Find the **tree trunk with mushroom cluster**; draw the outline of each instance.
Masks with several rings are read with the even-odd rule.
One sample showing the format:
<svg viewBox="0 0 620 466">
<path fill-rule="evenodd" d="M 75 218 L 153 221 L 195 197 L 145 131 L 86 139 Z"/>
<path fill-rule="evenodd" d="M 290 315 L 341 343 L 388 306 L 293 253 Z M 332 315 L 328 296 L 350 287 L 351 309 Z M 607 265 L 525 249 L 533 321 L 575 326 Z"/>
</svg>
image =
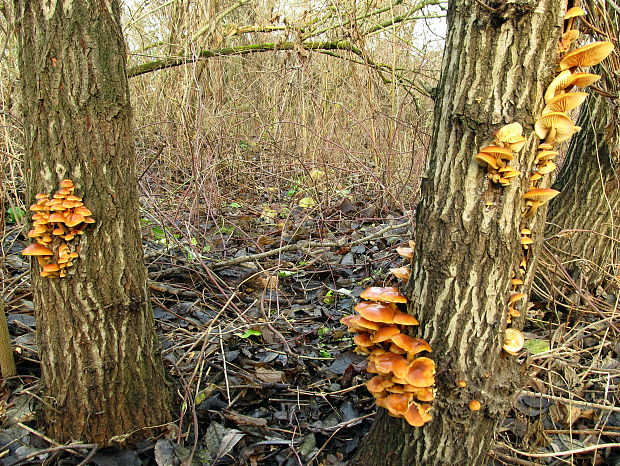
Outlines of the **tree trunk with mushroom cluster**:
<svg viewBox="0 0 620 466">
<path fill-rule="evenodd" d="M 510 164 L 526 174 L 533 168 L 538 139 L 533 133 L 534 123 L 543 108 L 543 93 L 555 74 L 557 41 L 564 12 L 560 0 L 493 3 L 493 9 L 473 0 L 450 2 L 448 14 L 448 30 L 440 83 L 436 94 L 435 119 L 430 158 L 423 181 L 421 201 L 417 209 L 416 252 L 412 262 L 411 278 L 405 289 L 410 301 L 408 310 L 420 320 L 418 334 L 430 343 L 437 368 L 437 393 L 431 413 L 433 420 L 421 428 L 413 428 L 402 420 L 391 417 L 381 408 L 352 465 L 483 464 L 496 427 L 509 407 L 522 378 L 517 358 L 501 350 L 507 322 L 508 299 L 512 279 L 523 256 L 519 232 L 525 206 L 522 196 L 531 187 L 526 175 L 516 178 L 507 186 L 491 184 L 483 170 L 472 161 L 475 154 L 490 142 L 496 129 L 516 121 L 523 125 L 527 141 L 523 149 Z M 545 208 L 536 212 L 537 220 L 532 228 L 533 241 L 528 254 L 528 274 L 536 263 Z"/>
<path fill-rule="evenodd" d="M 101 445 L 147 435 L 171 420 L 171 399 L 154 330 L 152 313 L 146 290 L 146 277 L 140 235 L 138 194 L 128 86 L 125 68 L 125 49 L 120 21 L 120 6 L 117 0 L 94 2 L 34 2 L 15 0 L 22 92 L 28 196 L 32 204 L 36 193 L 50 196 L 60 189 L 61 179 L 71 179 L 75 186 L 73 195 L 81 196 L 95 221 L 77 239 L 64 232 L 80 255 L 66 272 L 40 277 L 41 265 L 33 261 L 32 278 L 42 376 L 42 404 L 49 435 L 59 441 L 78 440 L 96 442 Z"/>
<path fill-rule="evenodd" d="M 618 245 L 619 231 L 617 214 L 620 210 L 620 115 L 619 111 L 620 85 L 617 77 L 620 72 L 620 52 L 617 48 L 603 63 L 592 71 L 602 78 L 595 85 L 601 94 L 593 93 L 581 109 L 578 124 L 582 129 L 571 141 L 566 160 L 554 185 L 561 193 L 550 206 L 549 219 L 546 235 L 550 240 L 548 244 L 552 252 L 578 283 L 593 289 L 597 285 L 613 282 L 619 273 L 620 251 Z M 586 29 L 590 37 L 599 40 L 612 40 L 617 37 L 620 24 L 620 12 L 610 3 L 601 3 L 595 0 L 586 0 L 582 5 L 588 12 L 588 23 L 594 26 Z"/>
<path fill-rule="evenodd" d="M 584 105 L 578 124 L 583 130 L 573 138 L 565 163 L 554 185 L 561 193 L 550 206 L 547 229 L 548 245 L 551 251 L 578 282 L 592 288 L 601 283 L 613 281 L 618 272 L 617 264 L 620 260 L 620 250 L 617 243 L 620 236 L 617 216 L 620 211 L 620 179 L 618 165 L 620 153 L 620 140 L 618 132 L 617 110 L 612 112 L 614 104 L 604 96 L 591 96 L 588 104 Z"/>
</svg>

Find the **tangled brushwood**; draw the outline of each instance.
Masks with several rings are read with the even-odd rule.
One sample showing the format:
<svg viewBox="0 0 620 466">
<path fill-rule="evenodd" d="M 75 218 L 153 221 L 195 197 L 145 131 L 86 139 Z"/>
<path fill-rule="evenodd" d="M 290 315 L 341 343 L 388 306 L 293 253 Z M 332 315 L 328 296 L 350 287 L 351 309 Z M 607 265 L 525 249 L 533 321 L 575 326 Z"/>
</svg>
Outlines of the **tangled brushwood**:
<svg viewBox="0 0 620 466">
<path fill-rule="evenodd" d="M 341 320 L 355 336 L 356 351 L 368 355 L 368 372 L 376 375 L 367 382 L 367 388 L 375 398 L 377 405 L 387 409 L 390 415 L 405 419 L 411 426 L 422 426 L 431 419 L 429 402 L 435 398 L 435 362 L 429 358 L 420 356 L 422 352 L 432 352 L 431 346 L 423 339 L 410 336 L 406 333 L 408 327 L 419 325 L 418 319 L 398 307 L 406 305 L 407 300 L 396 287 L 370 287 L 360 294 L 362 301 L 353 308 L 358 314 L 345 317 Z M 392 269 L 393 275 L 402 280 L 407 280 L 411 274 L 409 266 Z M 410 260 L 413 255 L 413 245 L 398 249 L 399 254 Z"/>
<path fill-rule="evenodd" d="M 73 265 L 78 256 L 76 248 L 71 246 L 76 238 L 83 234 L 87 225 L 95 222 L 89 209 L 84 206 L 82 199 L 74 194 L 75 186 L 71 179 L 65 179 L 60 182 L 60 188 L 51 198 L 46 194 L 38 194 L 34 197 L 38 201 L 29 208 L 34 212 L 32 217 L 33 229 L 28 232 L 28 237 L 33 238 L 36 242 L 27 247 L 22 252 L 23 256 L 37 256 L 37 261 L 41 269 L 40 273 L 41 277 L 59 278 L 67 276 L 68 269 Z"/>
</svg>

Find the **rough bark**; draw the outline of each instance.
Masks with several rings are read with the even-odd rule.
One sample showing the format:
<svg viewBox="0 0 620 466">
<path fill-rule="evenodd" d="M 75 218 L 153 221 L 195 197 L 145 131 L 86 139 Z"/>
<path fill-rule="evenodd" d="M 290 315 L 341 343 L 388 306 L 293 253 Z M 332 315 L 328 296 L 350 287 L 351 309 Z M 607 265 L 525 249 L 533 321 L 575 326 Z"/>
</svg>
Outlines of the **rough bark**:
<svg viewBox="0 0 620 466">
<path fill-rule="evenodd" d="M 490 186 L 483 170 L 471 160 L 479 148 L 491 141 L 493 132 L 504 124 L 517 121 L 524 126 L 528 144 L 511 164 L 527 174 L 531 169 L 536 141 L 532 132 L 535 118 L 542 111 L 542 96 L 555 71 L 555 50 L 562 14 L 560 0 L 494 2 L 490 8 L 475 0 L 450 2 L 448 14 L 448 30 L 440 83 L 436 95 L 435 118 L 431 150 L 416 219 L 416 251 L 412 266 L 412 277 L 407 286 L 411 311 L 421 322 L 418 333 L 430 342 L 437 367 L 437 398 L 433 403 L 433 420 L 422 428 L 412 428 L 402 420 L 389 417 L 381 410 L 352 464 L 363 465 L 483 464 L 496 427 L 510 405 L 517 388 L 522 381 L 516 358 L 501 351 L 510 283 L 522 255 L 519 240 L 519 230 L 523 206 L 521 196 L 530 187 L 525 177 L 506 188 Z M 471 412 L 466 405 L 473 398 L 483 403 L 481 411 Z M 455 388 L 457 379 L 465 379 L 469 385 L 464 389 Z M 534 248 L 528 262 L 535 265 L 538 248 Z M 539 220 L 535 231 L 539 242 L 541 225 Z"/>
<path fill-rule="evenodd" d="M 10 377 L 16 375 L 16 367 L 13 353 L 12 344 L 8 328 L 7 318 L 6 317 L 3 299 L 0 296 L 0 373 L 3 378 Z"/>
<path fill-rule="evenodd" d="M 54 193 L 63 177 L 72 179 L 96 221 L 79 240 L 79 258 L 68 277 L 61 279 L 40 278 L 38 264 L 33 264 L 32 282 L 36 312 L 45 418 L 49 434 L 58 441 L 81 440 L 104 444 L 150 433 L 149 427 L 160 426 L 170 420 L 170 396 L 154 330 L 152 312 L 146 291 L 146 275 L 140 238 L 138 193 L 130 105 L 118 0 L 52 2 L 15 0 L 23 106 L 28 195 L 33 202 L 35 192 Z"/>
<path fill-rule="evenodd" d="M 551 250 L 572 275 L 579 275 L 579 283 L 585 282 L 591 287 L 614 279 L 620 260 L 620 249 L 617 244 L 620 237 L 620 173 L 618 163 L 620 155 L 620 116 L 618 108 L 610 98 L 592 94 L 583 106 L 577 124 L 582 127 L 582 131 L 572 138 L 566 160 L 554 185 L 562 193 L 551 203 L 546 234 L 550 239 L 547 243 Z"/>
</svg>

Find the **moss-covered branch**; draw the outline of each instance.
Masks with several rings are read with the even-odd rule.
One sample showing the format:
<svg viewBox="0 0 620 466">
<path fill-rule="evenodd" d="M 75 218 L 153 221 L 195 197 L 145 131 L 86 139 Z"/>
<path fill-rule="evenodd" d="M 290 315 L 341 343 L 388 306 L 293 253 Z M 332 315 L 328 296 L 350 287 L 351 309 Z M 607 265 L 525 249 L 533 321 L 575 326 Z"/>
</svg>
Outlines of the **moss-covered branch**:
<svg viewBox="0 0 620 466">
<path fill-rule="evenodd" d="M 235 55 L 244 55 L 263 52 L 285 50 L 294 50 L 299 49 L 312 51 L 335 50 L 342 50 L 351 52 L 362 57 L 362 54 L 360 50 L 347 41 L 335 41 L 313 42 L 300 43 L 298 42 L 287 41 L 285 42 L 278 42 L 228 47 L 212 50 L 204 50 L 195 55 L 182 57 L 172 57 L 153 61 L 132 67 L 128 69 L 128 76 L 133 77 L 150 72 L 178 66 L 194 62 L 200 59 L 207 59 L 217 57 Z"/>
</svg>

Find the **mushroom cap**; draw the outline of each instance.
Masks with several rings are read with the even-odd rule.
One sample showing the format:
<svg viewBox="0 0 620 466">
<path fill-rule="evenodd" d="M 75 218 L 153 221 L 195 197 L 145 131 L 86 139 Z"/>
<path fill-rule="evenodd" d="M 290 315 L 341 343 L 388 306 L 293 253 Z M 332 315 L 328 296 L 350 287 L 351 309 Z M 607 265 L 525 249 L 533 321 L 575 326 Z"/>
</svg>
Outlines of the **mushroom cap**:
<svg viewBox="0 0 620 466">
<path fill-rule="evenodd" d="M 407 383 L 415 387 L 431 387 L 435 382 L 434 374 L 435 374 L 435 362 L 429 358 L 421 357 L 413 360 L 409 366 L 405 379 Z"/>
<path fill-rule="evenodd" d="M 564 70 L 576 67 L 587 67 L 595 65 L 599 63 L 607 57 L 613 51 L 614 47 L 613 43 L 606 41 L 601 41 L 588 44 L 565 55 L 560 62 L 560 70 Z"/>
<path fill-rule="evenodd" d="M 372 322 L 389 323 L 393 323 L 393 318 L 397 311 L 396 307 L 393 304 L 369 301 L 363 301 L 355 305 L 354 310 L 358 312 L 362 317 Z"/>
<path fill-rule="evenodd" d="M 391 394 L 386 397 L 385 403 L 385 407 L 389 412 L 393 416 L 400 417 L 404 417 L 407 410 L 410 402 L 412 398 L 412 395 L 403 393 L 404 394 Z"/>
<path fill-rule="evenodd" d="M 556 169 L 556 165 L 555 163 L 551 161 L 547 161 L 542 164 L 539 165 L 537 170 L 540 174 L 544 175 L 552 172 Z"/>
<path fill-rule="evenodd" d="M 28 232 L 27 236 L 33 238 L 31 237 L 36 237 L 44 235 L 47 231 L 47 227 L 43 226 L 45 225 L 35 225 L 35 228 L 34 228 Z"/>
<path fill-rule="evenodd" d="M 521 244 L 524 245 L 528 245 L 533 243 L 534 242 L 532 238 L 526 236 L 522 236 L 524 237 L 521 237 Z"/>
<path fill-rule="evenodd" d="M 564 20 L 566 20 L 574 17 L 583 16 L 587 13 L 581 8 L 576 6 L 571 8 L 565 13 Z"/>
<path fill-rule="evenodd" d="M 548 201 L 552 199 L 557 196 L 560 192 L 556 190 L 549 188 L 533 188 L 523 195 L 523 199 L 537 202 L 541 202 L 543 203 Z"/>
<path fill-rule="evenodd" d="M 68 209 L 73 209 L 78 208 L 83 205 L 81 202 L 71 201 L 69 201 L 65 199 L 61 204 L 63 208 Z"/>
<path fill-rule="evenodd" d="M 85 217 L 87 216 L 91 216 L 92 214 L 92 212 L 87 208 L 80 204 L 79 206 L 75 207 L 74 213 L 80 214 L 81 215 Z"/>
<path fill-rule="evenodd" d="M 520 139 L 512 143 L 508 143 L 508 146 L 512 152 L 519 152 L 524 146 L 526 142 L 527 141 L 525 137 L 521 137 Z"/>
<path fill-rule="evenodd" d="M 475 411 L 480 410 L 481 406 L 481 403 L 477 400 L 471 400 L 468 404 L 468 406 L 470 410 Z"/>
<path fill-rule="evenodd" d="M 402 394 L 406 393 L 404 386 L 404 385 L 395 383 L 395 384 L 387 388 L 386 389 L 387 392 L 398 394 Z"/>
<path fill-rule="evenodd" d="M 371 392 L 373 395 L 382 393 L 386 388 L 394 384 L 391 379 L 383 376 L 374 376 L 365 384 L 369 392 Z"/>
<path fill-rule="evenodd" d="M 507 328 L 504 335 L 503 349 L 510 354 L 516 355 L 518 351 L 522 349 L 524 345 L 525 339 L 523 335 L 519 330 L 512 328 Z"/>
<path fill-rule="evenodd" d="M 499 173 L 501 174 L 502 178 L 512 178 L 517 176 L 521 174 L 521 172 L 514 167 L 507 165 L 508 166 L 499 169 Z"/>
<path fill-rule="evenodd" d="M 373 335 L 371 339 L 373 343 L 380 343 L 400 334 L 399 328 L 395 325 L 389 325 L 381 328 Z"/>
<path fill-rule="evenodd" d="M 416 427 L 420 427 L 433 418 L 429 413 L 431 406 L 427 404 L 420 404 L 412 402 L 409 406 L 404 416 L 406 421 L 412 426 Z"/>
<path fill-rule="evenodd" d="M 574 86 L 582 88 L 590 85 L 600 80 L 601 76 L 597 74 L 587 73 L 572 73 L 567 81 L 567 86 Z"/>
<path fill-rule="evenodd" d="M 409 279 L 411 275 L 411 271 L 410 267 L 402 266 L 404 267 L 394 268 L 390 268 L 390 272 L 397 278 L 404 281 L 410 280 Z"/>
<path fill-rule="evenodd" d="M 60 183 L 60 187 L 63 188 L 73 188 L 74 186 L 74 184 L 72 180 L 70 179 L 63 179 Z"/>
<path fill-rule="evenodd" d="M 561 128 L 565 130 L 569 130 L 575 127 L 575 126 L 571 119 L 566 114 L 559 112 L 551 112 L 546 114 L 545 114 L 538 118 L 535 125 L 535 132 L 540 139 L 545 139 L 552 128 L 556 129 Z"/>
<path fill-rule="evenodd" d="M 575 29 L 571 29 L 563 33 L 561 37 L 561 41 L 564 46 L 568 46 L 579 38 L 580 34 L 579 30 Z"/>
<path fill-rule="evenodd" d="M 48 210 L 47 207 L 47 203 L 46 201 L 45 205 L 41 203 L 32 204 L 29 208 L 29 210 L 37 212 L 39 211 L 43 211 Z"/>
<path fill-rule="evenodd" d="M 369 300 L 373 301 L 377 301 L 393 303 L 406 303 L 407 301 L 406 297 L 402 295 L 396 287 L 369 287 L 361 293 L 360 298 Z"/>
<path fill-rule="evenodd" d="M 499 142 L 504 143 L 512 144 L 520 142 L 523 138 L 522 134 L 523 128 L 521 124 L 517 122 L 505 125 L 495 132 L 495 140 Z"/>
<path fill-rule="evenodd" d="M 432 352 L 430 345 L 424 339 L 420 338 L 416 338 L 405 334 L 400 333 L 393 336 L 391 340 L 394 344 L 406 351 L 408 355 L 414 355 L 418 353 L 423 351 Z"/>
<path fill-rule="evenodd" d="M 433 401 L 435 398 L 435 389 L 430 387 L 421 388 L 419 387 L 415 387 L 408 385 L 404 385 L 404 391 L 407 392 L 413 393 L 416 398 L 420 401 Z"/>
<path fill-rule="evenodd" d="M 384 375 L 393 374 L 398 377 L 404 379 L 409 369 L 409 364 L 405 358 L 401 355 L 393 353 L 386 353 L 373 357 L 372 360 L 378 373 Z"/>
<path fill-rule="evenodd" d="M 556 133 L 554 139 L 553 139 L 555 143 L 559 143 L 564 142 L 571 138 L 573 135 L 581 130 L 581 127 L 577 126 L 574 126 L 570 128 L 564 126 L 556 128 Z"/>
<path fill-rule="evenodd" d="M 511 294 L 509 300 L 509 304 L 512 304 L 523 299 L 527 297 L 527 295 L 523 293 L 520 293 L 516 292 Z"/>
<path fill-rule="evenodd" d="M 86 220 L 84 216 L 77 213 L 73 213 L 66 216 L 65 224 L 69 227 L 73 227 L 76 226 Z"/>
<path fill-rule="evenodd" d="M 47 220 L 48 222 L 65 223 L 66 218 L 65 217 L 63 214 L 56 212 L 49 216 Z"/>
<path fill-rule="evenodd" d="M 588 94 L 583 92 L 567 92 L 556 96 L 549 100 L 542 112 L 543 115 L 553 112 L 568 112 L 574 109 L 583 103 L 588 96 Z"/>
<path fill-rule="evenodd" d="M 53 251 L 47 247 L 39 243 L 33 243 L 27 247 L 22 251 L 22 255 L 39 256 L 49 256 L 53 255 Z"/>
<path fill-rule="evenodd" d="M 58 264 L 52 263 L 51 264 L 47 264 L 43 266 L 43 271 L 47 273 L 56 272 L 60 270 L 60 268 Z"/>
<path fill-rule="evenodd" d="M 393 343 L 391 343 L 389 348 L 389 352 L 397 354 L 405 355 L 406 353 L 406 351 Z"/>
<path fill-rule="evenodd" d="M 396 312 L 393 319 L 392 323 L 397 325 L 410 326 L 419 325 L 419 321 L 413 316 L 407 313 L 403 312 Z"/>
<path fill-rule="evenodd" d="M 381 326 L 377 323 L 368 320 L 359 315 L 351 315 L 343 317 L 340 321 L 341 323 L 347 326 L 350 332 L 363 332 L 374 331 L 378 330 Z"/>
<path fill-rule="evenodd" d="M 374 361 L 370 360 L 369 360 L 367 365 L 366 372 L 371 373 L 378 373 L 378 371 L 376 369 Z"/>
<path fill-rule="evenodd" d="M 541 161 L 545 161 L 550 160 L 555 158 L 559 153 L 558 151 L 550 150 L 540 150 L 537 154 L 534 163 L 538 163 Z"/>
<path fill-rule="evenodd" d="M 482 166 L 489 166 L 494 169 L 499 169 L 499 165 L 496 157 L 488 153 L 484 152 L 480 152 L 474 156 L 474 161 L 478 164 Z"/>
<path fill-rule="evenodd" d="M 513 160 L 513 155 L 511 150 L 507 148 L 495 146 L 486 146 L 481 149 L 480 152 L 490 154 L 499 159 L 506 160 Z"/>
<path fill-rule="evenodd" d="M 396 247 L 396 250 L 399 255 L 404 258 L 407 259 L 411 260 L 413 257 L 414 253 L 414 249 L 410 247 Z"/>
<path fill-rule="evenodd" d="M 554 97 L 562 92 L 566 88 L 573 85 L 579 87 L 586 87 L 601 79 L 600 75 L 588 73 L 573 73 L 569 70 L 564 70 L 558 74 L 550 84 L 545 92 L 545 102 L 549 101 Z"/>
<path fill-rule="evenodd" d="M 353 340 L 356 345 L 362 348 L 367 348 L 373 346 L 374 344 L 369 333 L 360 333 L 356 335 L 355 336 Z"/>
</svg>

